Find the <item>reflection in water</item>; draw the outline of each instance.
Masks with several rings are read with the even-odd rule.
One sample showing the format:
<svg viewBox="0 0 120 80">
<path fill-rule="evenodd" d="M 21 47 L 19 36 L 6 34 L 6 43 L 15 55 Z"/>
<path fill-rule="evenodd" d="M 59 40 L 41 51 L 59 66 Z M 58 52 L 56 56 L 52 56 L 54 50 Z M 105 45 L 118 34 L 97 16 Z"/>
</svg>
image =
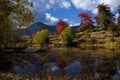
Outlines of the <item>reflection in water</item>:
<svg viewBox="0 0 120 80">
<path fill-rule="evenodd" d="M 120 59 L 118 59 L 117 62 L 117 70 L 120 74 Z"/>
<path fill-rule="evenodd" d="M 86 78 L 86 77 L 91 79 L 88 80 L 93 80 L 94 76 L 97 79 L 105 80 L 108 79 L 119 80 L 120 76 L 120 55 L 119 57 L 120 52 L 119 51 L 115 51 L 99 50 L 81 50 L 78 48 L 53 48 L 44 54 L 48 55 L 47 54 L 49 55 L 49 60 L 47 62 L 43 62 L 38 68 L 38 64 L 37 65 L 34 63 L 38 63 L 38 61 L 38 60 L 33 63 L 32 63 L 28 61 L 34 67 L 36 67 L 41 71 L 33 74 L 37 75 L 35 74 L 42 72 L 46 73 L 45 72 L 47 71 L 48 72 L 57 74 L 61 72 L 60 69 L 61 69 L 57 62 L 57 57 L 60 57 L 62 62 L 66 63 L 62 70 L 63 73 L 71 78 L 76 78 L 74 77 L 78 76 L 82 79 Z M 24 64 L 25 69 L 22 66 L 22 68 L 19 66 L 17 66 L 17 70 L 19 70 L 19 71 L 12 71 L 15 72 L 19 73 L 23 72 L 26 73 L 29 72 L 33 73 L 34 71 L 35 73 L 34 69 L 31 68 L 26 68 L 28 65 L 27 63 L 26 67 Z M 53 61 L 53 57 L 54 55 L 54 59 Z M 26 69 L 28 71 L 26 72 L 26 70 L 25 72 Z M 42 59 L 44 57 L 43 55 Z M 39 53 L 38 55 L 40 55 Z M 21 71 L 23 70 L 25 71 Z M 22 72 L 18 72 L 20 71 Z M 29 70 L 30 69 L 30 71 Z"/>
<path fill-rule="evenodd" d="M 68 58 L 73 58 L 70 60 L 72 60 L 71 62 L 75 60 L 79 61 L 82 65 L 83 66 L 87 67 L 86 68 L 87 73 L 86 74 L 88 73 L 88 75 L 90 70 L 91 74 L 93 73 L 95 76 L 97 80 L 97 78 L 106 79 L 113 79 L 112 76 L 114 76 L 115 79 L 113 80 L 119 80 L 117 79 L 118 78 L 120 78 L 120 58 L 119 54 L 120 56 L 120 51 L 113 51 L 100 49 L 98 50 L 81 50 L 78 48 L 56 48 L 49 51 L 51 52 L 49 53 L 57 55 L 58 54 L 62 54 L 63 56 L 67 54 L 67 56 L 63 58 L 66 60 Z M 116 78 L 115 75 L 116 76 L 118 77 Z M 116 64 L 117 62 L 117 66 Z M 92 72 L 91 71 L 92 69 Z"/>
</svg>

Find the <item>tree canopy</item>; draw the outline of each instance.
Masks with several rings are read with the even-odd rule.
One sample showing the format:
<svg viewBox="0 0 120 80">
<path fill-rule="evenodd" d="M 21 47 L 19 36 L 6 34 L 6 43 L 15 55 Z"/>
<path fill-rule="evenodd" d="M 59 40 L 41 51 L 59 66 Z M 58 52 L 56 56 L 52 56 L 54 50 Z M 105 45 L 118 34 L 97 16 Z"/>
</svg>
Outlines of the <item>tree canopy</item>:
<svg viewBox="0 0 120 80">
<path fill-rule="evenodd" d="M 64 21 L 60 20 L 57 24 L 56 27 L 57 33 L 60 34 L 61 34 L 62 31 L 67 27 L 68 27 L 68 23 Z"/>
<path fill-rule="evenodd" d="M 33 18 L 31 10 L 32 4 L 33 3 L 28 0 L 0 0 L 0 33 L 1 31 L 0 38 L 0 47 L 6 46 L 4 45 L 6 44 L 7 46 L 7 43 L 16 40 L 15 38 L 15 34 L 14 30 L 19 27 L 25 26 L 29 24 L 29 23 L 33 21 Z"/>
<path fill-rule="evenodd" d="M 71 44 L 75 37 L 75 34 L 73 29 L 71 28 L 73 27 L 68 27 L 64 29 L 60 36 L 62 41 L 65 45 Z"/>
<path fill-rule="evenodd" d="M 110 24 L 113 24 L 114 19 L 114 15 L 112 14 L 109 6 L 104 4 L 99 4 L 97 8 L 98 8 L 98 16 L 95 17 L 97 24 L 98 27 L 101 27 L 105 30 L 109 29 L 107 28 L 110 27 Z"/>
<path fill-rule="evenodd" d="M 44 29 L 40 31 L 38 31 L 34 37 L 33 42 L 41 45 L 49 42 L 49 37 L 50 33 L 48 29 Z"/>
<path fill-rule="evenodd" d="M 81 12 L 83 13 L 79 13 L 78 16 L 79 18 L 80 16 L 80 19 L 81 23 L 79 27 L 81 27 L 79 29 L 83 30 L 83 31 L 87 29 L 92 27 L 93 29 L 93 24 L 94 22 L 92 20 L 92 16 L 88 13 Z"/>
</svg>

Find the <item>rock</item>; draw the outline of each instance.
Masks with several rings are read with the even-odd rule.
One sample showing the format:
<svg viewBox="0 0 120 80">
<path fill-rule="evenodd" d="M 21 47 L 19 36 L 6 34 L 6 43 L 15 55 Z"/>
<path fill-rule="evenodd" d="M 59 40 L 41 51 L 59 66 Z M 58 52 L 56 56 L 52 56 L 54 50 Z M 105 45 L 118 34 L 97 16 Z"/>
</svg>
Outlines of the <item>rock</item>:
<svg viewBox="0 0 120 80">
<path fill-rule="evenodd" d="M 64 74 L 69 76 L 74 77 L 78 75 L 82 72 L 82 68 L 83 68 L 81 64 L 79 63 L 81 62 L 75 61 L 73 63 L 64 68 Z"/>
</svg>

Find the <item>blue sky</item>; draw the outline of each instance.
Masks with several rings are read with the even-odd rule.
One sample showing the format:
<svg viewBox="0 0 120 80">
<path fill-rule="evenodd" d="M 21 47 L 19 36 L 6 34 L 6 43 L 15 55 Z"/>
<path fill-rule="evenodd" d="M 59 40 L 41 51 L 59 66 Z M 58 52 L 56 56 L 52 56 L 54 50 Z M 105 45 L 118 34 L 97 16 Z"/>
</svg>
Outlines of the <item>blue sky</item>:
<svg viewBox="0 0 120 80">
<path fill-rule="evenodd" d="M 119 4 L 120 6 L 120 2 L 119 2 L 120 0 L 32 0 L 34 5 L 33 9 L 35 13 L 36 11 L 35 18 L 35 22 L 41 22 L 45 23 L 49 25 L 55 25 L 59 20 L 63 20 L 67 22 L 71 25 L 76 25 L 80 24 L 80 21 L 78 16 L 77 15 L 81 12 L 87 12 L 93 16 L 97 14 L 97 5 L 100 4 L 104 3 L 105 4 L 109 5 L 111 8 L 111 9 L 113 13 Z M 118 14 L 118 13 L 115 14 L 117 18 Z"/>
</svg>

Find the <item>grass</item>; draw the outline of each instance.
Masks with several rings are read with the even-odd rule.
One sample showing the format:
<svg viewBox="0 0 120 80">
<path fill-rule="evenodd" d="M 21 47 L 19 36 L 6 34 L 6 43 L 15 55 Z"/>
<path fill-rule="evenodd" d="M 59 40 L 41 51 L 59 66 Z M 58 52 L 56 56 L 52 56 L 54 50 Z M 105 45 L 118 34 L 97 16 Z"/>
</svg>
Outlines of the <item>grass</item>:
<svg viewBox="0 0 120 80">
<path fill-rule="evenodd" d="M 68 76 L 58 75 L 60 76 L 52 76 L 52 75 L 48 73 L 43 75 L 36 75 L 36 76 L 32 78 L 26 77 L 21 77 L 15 74 L 11 73 L 0 73 L 0 79 L 3 80 L 69 80 L 72 78 Z M 113 80 L 112 79 L 112 75 L 108 74 L 103 74 L 106 76 L 104 76 L 99 79 L 98 79 L 95 77 L 95 73 L 87 72 L 83 72 L 71 80 Z M 109 77 L 109 79 L 105 79 L 108 77 Z"/>
</svg>

